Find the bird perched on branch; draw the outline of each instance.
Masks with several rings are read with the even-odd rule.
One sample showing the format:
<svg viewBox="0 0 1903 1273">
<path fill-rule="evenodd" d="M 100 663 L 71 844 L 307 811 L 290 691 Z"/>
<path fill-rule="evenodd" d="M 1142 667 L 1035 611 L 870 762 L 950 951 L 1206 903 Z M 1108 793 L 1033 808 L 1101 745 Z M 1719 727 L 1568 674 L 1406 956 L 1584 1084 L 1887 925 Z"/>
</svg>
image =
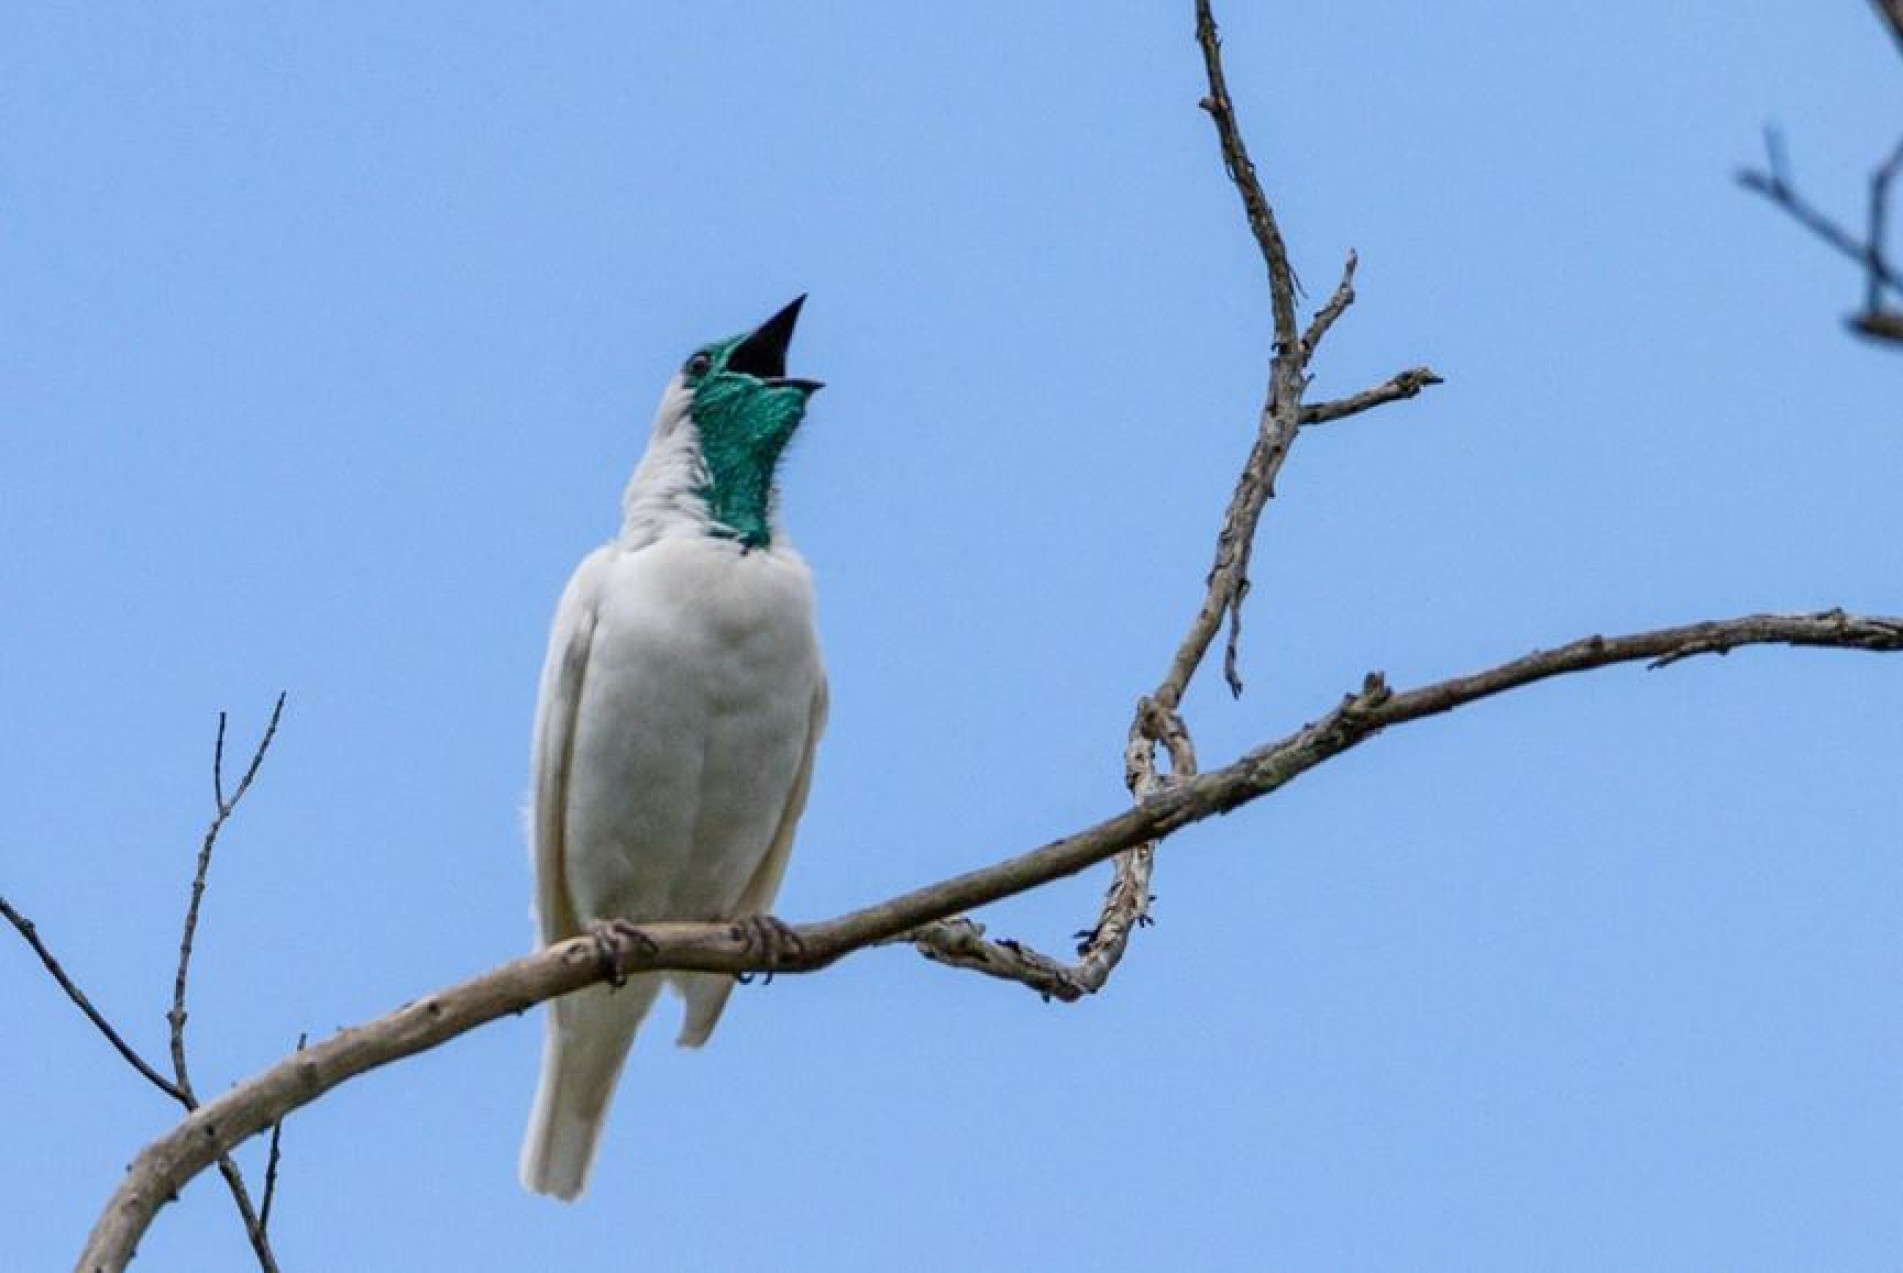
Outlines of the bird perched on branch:
<svg viewBox="0 0 1903 1273">
<path fill-rule="evenodd" d="M 689 357 L 663 393 L 649 444 L 625 493 L 621 533 L 581 562 L 559 602 L 543 672 L 533 741 L 531 826 L 540 940 L 550 944 L 619 922 L 740 920 L 765 915 L 778 892 L 808 788 L 828 702 L 809 570 L 777 527 L 775 475 L 818 382 L 786 377 L 786 354 L 803 296 L 749 334 L 707 345 Z M 584 1190 L 616 1083 L 634 1036 L 665 980 L 686 1004 L 678 1044 L 698 1048 L 716 1027 L 735 980 L 725 973 L 669 972 L 628 976 L 619 986 L 596 985 L 551 1002 L 540 1080 L 520 1160 L 521 1183 L 532 1191 L 572 1200 Z"/>
</svg>

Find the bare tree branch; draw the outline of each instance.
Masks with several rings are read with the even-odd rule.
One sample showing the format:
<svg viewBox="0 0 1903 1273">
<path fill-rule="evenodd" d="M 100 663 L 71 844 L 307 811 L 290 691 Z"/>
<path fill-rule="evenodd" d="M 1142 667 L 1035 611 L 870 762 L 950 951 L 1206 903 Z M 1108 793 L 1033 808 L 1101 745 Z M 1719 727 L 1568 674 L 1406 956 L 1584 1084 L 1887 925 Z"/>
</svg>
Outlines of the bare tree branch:
<svg viewBox="0 0 1903 1273">
<path fill-rule="evenodd" d="M 200 849 L 181 938 L 171 1011 L 167 1014 L 174 1079 L 167 1080 L 120 1035 L 70 977 L 39 936 L 35 925 L 0 896 L 0 912 L 31 946 L 57 984 L 134 1070 L 190 1113 L 200 1107 L 189 1076 L 184 1028 L 190 960 L 213 847 L 223 826 L 254 781 L 279 724 L 286 698 L 280 693 L 266 729 L 231 800 L 224 798 L 222 766 L 227 716 L 220 712 L 214 751 L 213 776 L 216 809 Z M 265 1213 L 255 1211 L 240 1169 L 227 1153 L 217 1153 L 215 1161 L 231 1195 L 263 1273 L 277 1273 L 277 1265 L 264 1231 L 278 1164 L 278 1139 L 274 1131 L 267 1173 Z"/>
<path fill-rule="evenodd" d="M 984 925 L 966 916 L 958 915 L 931 922 L 892 939 L 911 943 L 929 960 L 1029 986 L 1044 998 L 1074 1003 L 1100 987 L 1087 985 L 1079 970 L 1010 939 L 988 940 Z"/>
<path fill-rule="evenodd" d="M 1248 569 L 1260 516 L 1299 426 L 1335 419 L 1416 394 L 1441 379 L 1427 368 L 1414 368 L 1363 394 L 1315 408 L 1302 407 L 1309 364 L 1329 330 L 1353 302 L 1357 255 L 1350 250 L 1338 286 L 1298 339 L 1295 334 L 1296 279 L 1272 209 L 1247 152 L 1223 70 L 1220 38 L 1208 0 L 1197 0 L 1196 38 L 1203 54 L 1209 92 L 1200 103 L 1215 123 L 1224 166 L 1238 192 L 1269 277 L 1275 336 L 1270 382 L 1253 446 L 1226 511 L 1202 603 L 1160 684 L 1138 702 L 1125 748 L 1126 785 L 1139 803 L 1164 783 L 1197 774 L 1193 742 L 1178 709 L 1226 615 L 1229 628 L 1223 675 L 1233 694 L 1242 693 L 1238 662 L 1242 603 L 1250 588 Z M 907 935 L 922 954 L 936 962 L 1022 983 L 1048 998 L 1070 1002 L 1101 989 L 1121 959 L 1133 930 L 1149 923 L 1154 845 L 1140 844 L 1118 856 L 1095 925 L 1079 934 L 1078 962 L 1068 965 L 1016 941 L 987 939 L 983 925 L 959 915 Z M 1169 775 L 1159 775 L 1155 750 L 1160 743 L 1169 754 Z"/>
<path fill-rule="evenodd" d="M 669 969 L 727 972 L 805 972 L 967 910 L 1024 892 L 1263 797 L 1384 730 L 1546 679 L 1629 662 L 1665 664 L 1694 655 L 1724 653 L 1745 645 L 1778 644 L 1889 652 L 1903 651 L 1903 617 L 1857 616 L 1837 610 L 1803 615 L 1753 615 L 1615 637 L 1591 636 L 1471 674 L 1396 693 L 1377 672 L 1321 718 L 1214 771 L 1169 783 L 1121 814 L 1026 853 L 825 922 L 799 926 L 791 953 L 770 960 L 749 940 L 746 925 L 659 923 L 562 942 L 451 988 L 418 998 L 395 1012 L 294 1053 L 190 1114 L 137 1156 L 98 1221 L 77 1266 L 86 1272 L 123 1269 L 158 1210 L 216 1158 L 356 1075 L 436 1046 L 478 1026 L 619 974 Z"/>
<path fill-rule="evenodd" d="M 1903 166 L 1903 142 L 1899 144 L 1872 172 L 1867 199 L 1867 237 L 1861 240 L 1799 195 L 1791 176 L 1781 136 L 1775 129 L 1766 129 L 1766 168 L 1762 171 L 1746 169 L 1736 175 L 1740 185 L 1772 202 L 1815 236 L 1862 266 L 1865 274 L 1864 310 L 1848 319 L 1852 328 L 1876 339 L 1903 343 L 1903 312 L 1885 305 L 1886 291 L 1903 298 L 1903 277 L 1885 255 L 1889 190 Z M 1879 11 L 1885 13 L 1903 0 L 1877 0 Z"/>
<path fill-rule="evenodd" d="M 1343 399 L 1305 406 L 1301 414 L 1301 422 L 1304 427 L 1325 423 L 1354 415 L 1385 404 L 1415 397 L 1426 387 L 1443 383 L 1442 378 L 1425 366 L 1407 369 L 1379 385 Z"/>
<path fill-rule="evenodd" d="M 1353 302 L 1357 255 L 1348 253 L 1340 283 L 1298 339 L 1295 334 L 1296 280 L 1272 209 L 1249 158 L 1226 83 L 1217 28 L 1207 0 L 1198 0 L 1196 36 L 1203 53 L 1209 91 L 1200 104 L 1214 120 L 1225 169 L 1239 194 L 1269 277 L 1275 336 L 1270 382 L 1253 446 L 1225 513 L 1202 603 L 1160 684 L 1138 702 L 1125 746 L 1125 784 L 1139 802 L 1164 782 L 1196 775 L 1194 746 L 1178 708 L 1226 615 L 1229 629 L 1224 656 L 1224 677 L 1234 695 L 1242 692 L 1238 663 L 1242 603 L 1250 588 L 1248 569 L 1260 516 L 1300 425 L 1336 418 L 1414 394 L 1441 379 L 1423 367 L 1405 372 L 1386 385 L 1319 410 L 1302 407 L 1308 365 L 1328 331 Z M 983 925 L 959 916 L 907 935 L 920 952 L 936 962 L 1020 982 L 1047 997 L 1070 1002 L 1101 989 L 1121 959 L 1133 930 L 1149 923 L 1154 846 L 1143 843 L 1118 856 L 1095 924 L 1078 935 L 1077 963 L 1066 964 L 1016 941 L 987 939 Z M 1158 773 L 1156 750 L 1160 743 L 1170 755 L 1168 779 Z"/>
<path fill-rule="evenodd" d="M 1885 312 L 1856 314 L 1847 319 L 1853 330 L 1876 340 L 1903 344 L 1903 311 L 1889 311 Z"/>
<path fill-rule="evenodd" d="M 272 1208 L 275 1200 L 281 1160 L 281 1135 L 284 1122 L 280 1119 L 271 1125 L 265 1176 L 265 1184 L 257 1219 L 258 1228 L 268 1236 L 268 1231 Z"/>
<path fill-rule="evenodd" d="M 1215 124 L 1225 169 L 1236 188 L 1268 273 L 1275 339 L 1267 399 L 1261 413 L 1257 438 L 1227 512 L 1211 572 L 1209 597 L 1153 699 L 1166 711 L 1173 712 L 1226 612 L 1230 619 L 1230 634 L 1225 653 L 1225 680 L 1236 697 L 1243 691 L 1237 664 L 1241 604 L 1248 590 L 1248 571 L 1257 522 L 1298 429 L 1307 358 L 1296 328 L 1297 284 L 1284 241 L 1241 134 L 1222 63 L 1220 35 L 1208 0 L 1196 0 L 1196 38 L 1202 53 L 1209 92 L 1199 103 Z"/>
<path fill-rule="evenodd" d="M 261 1232 L 268 1235 L 270 1220 L 276 1196 L 281 1162 L 281 1138 L 284 1120 L 280 1119 L 272 1124 L 268 1149 L 264 1188 L 258 1215 L 258 1227 Z M 300 1033 L 295 1050 L 301 1052 L 307 1046 L 308 1034 Z"/>
<path fill-rule="evenodd" d="M 1903 53 L 1903 0 L 1872 0 L 1872 4 L 1878 16 L 1885 24 L 1897 42 L 1899 51 Z"/>
<path fill-rule="evenodd" d="M 200 848 L 183 927 L 171 1009 L 168 1013 L 170 1055 L 175 1076 L 168 1081 L 118 1033 L 76 985 L 38 935 L 35 925 L 0 897 L 0 911 L 29 944 L 59 986 L 134 1070 L 190 1113 L 200 1107 L 189 1076 L 184 1028 L 186 1017 L 185 1005 L 193 944 L 212 853 L 219 832 L 254 781 L 281 719 L 286 696 L 280 693 L 266 729 L 231 800 L 224 798 L 222 765 L 227 718 L 221 711 L 214 748 L 213 778 L 216 809 Z M 255 1210 L 240 1168 L 222 1151 L 215 1159 L 263 1273 L 277 1273 L 278 1267 L 267 1238 L 265 1217 Z M 275 1133 L 267 1173 L 267 1210 L 277 1168 L 278 1148 Z"/>
<path fill-rule="evenodd" d="M 1767 135 L 1767 148 L 1772 157 L 1765 171 L 1746 169 L 1737 174 L 1738 183 L 1746 189 L 1763 196 L 1785 211 L 1817 237 L 1847 257 L 1862 264 L 1867 264 L 1870 256 L 1869 247 L 1852 233 L 1837 224 L 1799 195 L 1782 169 L 1779 144 L 1774 133 Z M 1903 281 L 1885 266 L 1878 272 L 1883 284 L 1889 287 L 1903 287 Z"/>
<path fill-rule="evenodd" d="M 1345 261 L 1342 277 L 1330 299 L 1313 316 L 1301 339 L 1302 358 L 1305 364 L 1312 358 L 1329 329 L 1356 299 L 1353 283 L 1358 264 L 1358 254 L 1351 248 Z"/>
<path fill-rule="evenodd" d="M 242 1174 L 234 1159 L 226 1153 L 218 1156 L 215 1164 L 238 1210 L 242 1225 L 263 1273 L 278 1273 L 278 1267 L 261 1219 L 254 1207 Z"/>
<path fill-rule="evenodd" d="M 177 1085 L 189 1103 L 192 1089 L 188 1074 L 185 1038 L 187 988 L 195 938 L 214 847 L 221 831 L 253 783 L 281 721 L 287 695 L 279 693 L 265 730 L 230 801 L 225 800 L 223 788 L 223 758 L 227 719 L 225 712 L 219 712 L 213 767 L 215 810 L 201 843 L 183 924 L 175 973 L 172 1008 L 166 1017 L 170 1026 L 170 1048 Z"/>
<path fill-rule="evenodd" d="M 1903 163 L 1903 141 L 1899 141 L 1886 160 L 1872 172 L 1868 200 L 1868 229 L 1865 247 L 1866 287 L 1865 313 L 1873 316 L 1882 311 L 1882 288 L 1886 265 L 1883 255 L 1883 247 L 1887 242 L 1887 228 L 1889 193 Z"/>
<path fill-rule="evenodd" d="M 185 1029 L 188 1016 L 186 1003 L 194 944 L 213 851 L 221 830 L 251 787 L 278 729 L 287 697 L 280 692 L 265 729 L 236 788 L 228 801 L 224 793 L 223 761 L 227 722 L 226 712 L 219 713 L 212 765 L 215 809 L 201 843 L 184 918 L 175 973 L 172 1006 L 167 1016 L 175 1084 L 174 1096 L 189 1112 L 200 1107 L 189 1073 Z M 228 1154 L 220 1154 L 215 1162 L 234 1202 L 262 1273 L 278 1273 L 278 1266 L 268 1240 L 265 1217 L 255 1208 L 240 1168 Z M 274 1132 L 267 1172 L 267 1192 L 274 1180 L 277 1161 L 277 1138 Z"/>
<path fill-rule="evenodd" d="M 1293 350 L 1297 345 L 1295 310 L 1297 285 L 1275 216 L 1263 190 L 1241 134 L 1227 86 L 1221 55 L 1221 38 L 1208 0 L 1196 0 L 1196 37 L 1203 55 L 1209 91 L 1200 103 L 1216 125 L 1225 168 L 1244 203 L 1245 214 L 1263 257 L 1269 277 L 1276 343 L 1279 349 Z"/>
<path fill-rule="evenodd" d="M 183 1101 L 183 1093 L 151 1065 L 122 1037 L 71 978 L 39 936 L 36 925 L 13 907 L 4 897 L 0 897 L 0 916 L 4 916 L 28 943 L 58 986 L 128 1064 L 138 1073 L 171 1098 Z"/>
</svg>

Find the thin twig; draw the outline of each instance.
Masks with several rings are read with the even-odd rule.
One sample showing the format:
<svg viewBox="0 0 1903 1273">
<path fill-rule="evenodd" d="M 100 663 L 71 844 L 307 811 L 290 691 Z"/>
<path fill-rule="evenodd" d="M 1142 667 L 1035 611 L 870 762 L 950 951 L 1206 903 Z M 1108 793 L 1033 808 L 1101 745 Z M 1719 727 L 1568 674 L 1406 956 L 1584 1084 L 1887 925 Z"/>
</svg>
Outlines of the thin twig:
<svg viewBox="0 0 1903 1273">
<path fill-rule="evenodd" d="M 268 726 L 236 791 L 228 802 L 224 799 L 222 769 L 226 716 L 220 713 L 213 760 L 214 795 L 218 805 L 201 847 L 182 935 L 171 1011 L 167 1014 L 174 1077 L 168 1080 L 139 1054 L 93 1005 L 40 938 L 35 925 L 0 896 L 0 912 L 27 941 L 59 987 L 134 1070 L 190 1113 L 200 1107 L 189 1076 L 184 1033 L 186 992 L 192 947 L 212 850 L 219 831 L 255 779 L 280 720 L 286 697 L 280 694 Z M 220 1151 L 214 1161 L 226 1183 L 263 1273 L 278 1273 L 278 1267 L 265 1235 L 264 1220 L 254 1207 L 240 1170 L 227 1153 Z M 267 1169 L 267 1202 L 277 1163 L 275 1135 L 271 1161 Z"/>
<path fill-rule="evenodd" d="M 1899 141 L 1887 159 L 1876 168 L 1872 174 L 1869 193 L 1868 240 L 1866 247 L 1866 313 L 1875 314 L 1882 311 L 1882 276 L 1885 266 L 1883 248 L 1887 241 L 1887 221 L 1889 190 L 1903 164 L 1903 141 Z"/>
<path fill-rule="evenodd" d="M 263 1193 L 258 1215 L 258 1230 L 268 1236 L 269 1225 L 277 1190 L 281 1157 L 281 1137 L 284 1119 L 280 1118 L 272 1124 L 268 1150 Z M 300 1032 L 295 1051 L 303 1052 L 309 1038 L 306 1033 Z"/>
<path fill-rule="evenodd" d="M 1209 91 L 1200 104 L 1216 125 L 1224 165 L 1243 202 L 1246 217 L 1268 271 L 1277 348 L 1292 351 L 1298 347 L 1295 311 L 1297 288 L 1287 252 L 1273 210 L 1264 193 L 1241 132 L 1227 86 L 1221 55 L 1221 37 L 1208 0 L 1196 0 L 1196 39 L 1201 49 Z"/>
<path fill-rule="evenodd" d="M 359 1074 L 439 1045 L 473 1028 L 613 976 L 669 969 L 734 973 L 815 971 L 851 953 L 960 913 L 1030 890 L 1269 795 L 1319 765 L 1394 726 L 1425 718 L 1550 678 L 1621 664 L 1728 651 L 1744 645 L 1775 644 L 1888 652 L 1903 651 L 1903 617 L 1851 615 L 1837 610 L 1801 615 L 1760 614 L 1615 637 L 1593 636 L 1413 690 L 1393 693 L 1377 672 L 1321 718 L 1210 773 L 1165 784 L 1156 794 L 1112 818 L 1020 855 L 828 921 L 796 927 L 790 952 L 774 959 L 733 924 L 655 923 L 612 935 L 616 957 L 603 960 L 600 935 L 578 937 L 518 959 L 462 984 L 415 999 L 393 1013 L 294 1053 L 204 1105 L 139 1153 L 102 1212 L 77 1266 L 88 1273 L 122 1270 L 159 1209 L 217 1157 Z"/>
<path fill-rule="evenodd" d="M 1348 417 L 1388 403 L 1416 397 L 1425 387 L 1444 383 L 1440 376 L 1427 367 L 1415 367 L 1399 373 L 1380 385 L 1345 398 L 1304 406 L 1301 417 L 1303 428 Z"/>
<path fill-rule="evenodd" d="M 250 788 L 257 775 L 281 721 L 287 695 L 279 693 L 266 728 L 236 789 L 228 800 L 224 794 L 223 768 L 227 715 L 220 711 L 213 756 L 214 812 L 200 846 L 181 935 L 171 1009 L 167 1015 L 175 1083 L 173 1094 L 188 1111 L 200 1107 L 189 1073 L 185 1029 L 188 1016 L 186 1004 L 194 942 L 214 847 L 221 831 Z M 228 1154 L 219 1154 L 216 1164 L 236 1207 L 262 1273 L 279 1273 L 261 1213 L 255 1209 L 240 1168 Z M 275 1174 L 276 1154 L 275 1135 L 272 1160 L 267 1169 L 268 1177 Z"/>
<path fill-rule="evenodd" d="M 171 1098 L 182 1101 L 183 1093 L 151 1065 L 122 1037 L 71 978 L 39 936 L 36 925 L 15 909 L 4 897 L 0 897 L 0 912 L 30 945 L 58 986 L 129 1065 L 138 1073 Z"/>
<path fill-rule="evenodd" d="M 218 724 L 216 732 L 212 770 L 214 786 L 214 808 L 222 813 L 227 807 L 223 790 L 223 760 L 227 723 L 227 714 L 221 710 L 218 715 Z"/>
<path fill-rule="evenodd" d="M 1297 283 L 1279 227 L 1244 142 L 1222 64 L 1220 35 L 1208 0 L 1196 0 L 1196 38 L 1203 56 L 1208 92 L 1200 104 L 1214 122 L 1225 169 L 1237 191 L 1269 277 L 1275 339 L 1268 391 L 1255 444 L 1226 515 L 1210 580 L 1214 610 L 1206 603 L 1154 698 L 1173 711 L 1227 611 L 1230 618 L 1230 638 L 1225 651 L 1225 678 L 1233 695 L 1240 696 L 1243 686 L 1237 667 L 1241 604 L 1245 595 L 1257 521 L 1298 428 L 1308 355 L 1296 329 Z"/>
<path fill-rule="evenodd" d="M 238 1210 L 247 1239 L 260 1266 L 261 1273 L 280 1273 L 261 1220 L 254 1207 L 241 1171 L 228 1151 L 218 1156 L 215 1164 Z"/>
<path fill-rule="evenodd" d="M 1762 195 L 1784 210 L 1817 237 L 1859 264 L 1868 262 L 1867 246 L 1805 201 L 1795 190 L 1772 175 L 1751 170 L 1743 170 L 1737 176 L 1738 183 L 1746 189 Z M 1887 267 L 1881 273 L 1885 285 L 1895 287 L 1903 284 Z"/>
<path fill-rule="evenodd" d="M 1302 337 L 1301 344 L 1304 364 L 1312 358 L 1329 329 L 1356 299 L 1353 283 L 1358 263 L 1358 254 L 1351 248 L 1346 258 L 1342 277 L 1330 299 L 1313 316 Z"/>
<path fill-rule="evenodd" d="M 175 970 L 172 1007 L 167 1016 L 170 1033 L 170 1053 L 176 1079 L 189 1107 L 194 1104 L 187 1060 L 185 1029 L 187 1019 L 186 1002 L 191 958 L 214 846 L 229 809 L 223 797 L 222 780 L 223 751 L 228 716 L 222 709 L 218 715 L 212 770 L 214 783 L 214 815 L 202 839 L 190 888 Z"/>
<path fill-rule="evenodd" d="M 259 1209 L 257 1222 L 259 1230 L 268 1236 L 269 1224 L 276 1193 L 280 1162 L 283 1119 L 272 1123 L 269 1142 L 265 1178 L 265 1187 Z"/>
<path fill-rule="evenodd" d="M 1766 129 L 1766 171 L 1742 170 L 1737 175 L 1738 184 L 1770 201 L 1822 241 L 1864 268 L 1865 276 L 1865 312 L 1852 320 L 1853 325 L 1874 335 L 1885 336 L 1888 325 L 1883 321 L 1890 313 L 1881 302 L 1885 290 L 1903 297 L 1903 277 L 1885 256 L 1883 239 L 1889 188 L 1903 162 L 1903 144 L 1872 174 L 1868 216 L 1870 238 L 1861 240 L 1799 195 L 1790 171 L 1781 136 L 1775 129 Z"/>
<path fill-rule="evenodd" d="M 177 1087 L 188 1096 L 192 1093 L 187 1064 L 185 1030 L 187 1018 L 186 1001 L 190 968 L 198 922 L 214 848 L 221 830 L 251 787 L 280 723 L 287 695 L 279 694 L 268 723 L 235 792 L 228 801 L 224 798 L 222 769 L 227 717 L 220 711 L 214 753 L 213 773 L 216 807 L 200 846 L 183 925 L 175 974 L 172 1007 L 167 1017 L 170 1028 L 170 1047 Z"/>
</svg>

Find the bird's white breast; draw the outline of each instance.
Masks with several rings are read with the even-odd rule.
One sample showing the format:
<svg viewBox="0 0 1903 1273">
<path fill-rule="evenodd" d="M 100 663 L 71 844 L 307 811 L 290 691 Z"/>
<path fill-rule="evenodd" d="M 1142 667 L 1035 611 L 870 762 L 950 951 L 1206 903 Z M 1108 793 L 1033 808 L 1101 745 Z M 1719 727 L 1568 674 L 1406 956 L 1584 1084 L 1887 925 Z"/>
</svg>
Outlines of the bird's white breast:
<svg viewBox="0 0 1903 1273">
<path fill-rule="evenodd" d="M 742 552 L 732 541 L 696 536 L 668 536 L 632 552 L 612 544 L 583 563 L 582 572 L 593 572 L 595 623 L 575 723 L 564 817 L 565 871 L 571 902 L 579 919 L 618 916 L 635 919 L 727 919 L 774 838 L 809 743 L 815 699 L 823 673 L 814 629 L 812 579 L 803 561 L 788 548 Z"/>
</svg>

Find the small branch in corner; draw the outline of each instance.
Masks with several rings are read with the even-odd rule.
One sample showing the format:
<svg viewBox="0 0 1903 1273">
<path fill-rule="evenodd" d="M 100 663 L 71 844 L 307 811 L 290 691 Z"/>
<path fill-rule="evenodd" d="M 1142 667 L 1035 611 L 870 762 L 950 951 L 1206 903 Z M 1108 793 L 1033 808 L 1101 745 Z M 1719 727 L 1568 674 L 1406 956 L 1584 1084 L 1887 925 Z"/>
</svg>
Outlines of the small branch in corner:
<svg viewBox="0 0 1903 1273">
<path fill-rule="evenodd" d="M 1874 316 L 1882 311 L 1882 281 L 1887 268 L 1881 252 L 1887 241 L 1888 204 L 1891 187 L 1903 165 L 1903 140 L 1899 140 L 1887 159 L 1872 172 L 1868 202 L 1868 230 L 1865 246 L 1866 286 L 1865 313 Z"/>
<path fill-rule="evenodd" d="M 84 993 L 39 935 L 36 925 L 1 896 L 0 913 L 30 946 L 58 987 L 133 1070 L 190 1113 L 201 1107 L 189 1075 L 185 1031 L 187 994 L 193 947 L 213 849 L 219 834 L 255 780 L 281 720 L 287 696 L 279 694 L 265 730 L 231 798 L 225 797 L 223 767 L 227 717 L 220 712 L 212 764 L 215 810 L 200 847 L 181 936 L 170 1012 L 166 1013 L 173 1078 L 167 1079 L 133 1047 Z M 263 1212 L 255 1210 L 241 1171 L 227 1152 L 218 1152 L 213 1161 L 227 1185 L 262 1273 L 277 1273 L 278 1266 L 266 1236 L 265 1227 L 274 1194 L 280 1158 L 279 1129 L 274 1126 L 266 1172 Z"/>
<path fill-rule="evenodd" d="M 1873 7 L 1897 42 L 1899 51 L 1903 51 L 1903 0 L 1872 0 Z"/>
<path fill-rule="evenodd" d="M 1872 171 L 1867 198 L 1866 236 L 1860 239 L 1804 198 L 1796 188 L 1782 136 L 1774 127 L 1765 129 L 1766 163 L 1764 170 L 1742 169 L 1737 175 L 1739 185 L 1771 202 L 1814 236 L 1863 268 L 1865 283 L 1863 309 L 1846 320 L 1852 329 L 1873 339 L 1903 345 L 1903 311 L 1894 304 L 1903 298 L 1903 277 L 1885 253 L 1890 189 L 1903 168 L 1903 141 Z"/>
</svg>

